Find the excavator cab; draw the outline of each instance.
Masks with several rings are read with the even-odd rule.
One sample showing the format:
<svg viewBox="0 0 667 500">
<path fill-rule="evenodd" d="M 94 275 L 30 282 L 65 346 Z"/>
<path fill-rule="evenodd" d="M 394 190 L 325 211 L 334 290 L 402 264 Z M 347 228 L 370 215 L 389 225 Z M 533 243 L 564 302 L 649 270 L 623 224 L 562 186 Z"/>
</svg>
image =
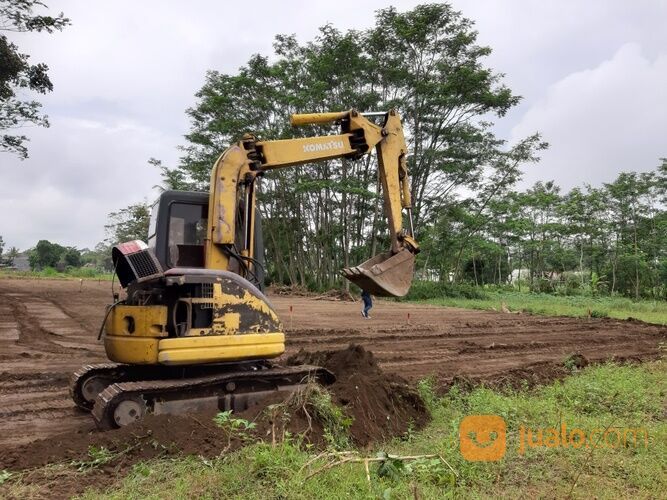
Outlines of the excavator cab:
<svg viewBox="0 0 667 500">
<path fill-rule="evenodd" d="M 203 192 L 196 192 L 169 190 L 163 192 L 152 206 L 148 234 L 148 246 L 153 252 L 164 270 L 175 268 L 205 268 L 205 245 L 208 223 L 209 193 Z M 256 209 L 254 213 L 254 245 L 253 258 L 258 264 L 249 279 L 259 290 L 264 291 L 264 254 L 261 213 Z M 240 246 L 242 235 L 240 230 L 243 226 L 243 219 L 245 212 L 241 206 L 237 215 L 237 242 Z M 229 265 L 229 271 L 241 274 L 237 262 L 232 260 Z"/>
<path fill-rule="evenodd" d="M 151 215 L 149 227 L 148 244 L 165 270 L 178 267 L 188 267 L 201 268 L 205 267 L 204 242 L 206 234 L 208 207 L 208 193 L 177 191 L 164 191 L 151 209 Z"/>
</svg>

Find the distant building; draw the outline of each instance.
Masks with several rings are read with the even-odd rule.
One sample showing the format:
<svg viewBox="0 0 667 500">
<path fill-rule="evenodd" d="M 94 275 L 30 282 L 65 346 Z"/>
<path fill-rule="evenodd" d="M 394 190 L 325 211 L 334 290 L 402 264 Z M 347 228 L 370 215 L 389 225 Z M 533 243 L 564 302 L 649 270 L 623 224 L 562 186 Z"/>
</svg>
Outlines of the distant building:
<svg viewBox="0 0 667 500">
<path fill-rule="evenodd" d="M 13 259 L 13 263 L 12 268 L 19 271 L 29 271 L 30 269 L 29 257 L 28 252 L 24 252 L 19 254 Z"/>
</svg>

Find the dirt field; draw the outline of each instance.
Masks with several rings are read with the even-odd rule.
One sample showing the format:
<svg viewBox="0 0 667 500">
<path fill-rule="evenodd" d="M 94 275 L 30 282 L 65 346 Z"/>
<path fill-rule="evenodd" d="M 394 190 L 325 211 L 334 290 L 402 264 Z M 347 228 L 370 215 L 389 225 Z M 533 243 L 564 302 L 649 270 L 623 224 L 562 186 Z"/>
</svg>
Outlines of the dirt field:
<svg viewBox="0 0 667 500">
<path fill-rule="evenodd" d="M 302 349 L 309 351 L 339 349 L 356 342 L 373 352 L 385 372 L 393 372 L 413 381 L 432 375 L 444 386 L 456 377 L 498 384 L 520 380 L 537 381 L 549 379 L 561 372 L 563 359 L 571 353 L 583 354 L 590 362 L 611 359 L 647 360 L 658 357 L 658 343 L 667 339 L 667 328 L 632 321 L 586 320 L 541 317 L 423 306 L 377 301 L 369 321 L 361 317 L 359 303 L 277 296 L 271 298 L 285 324 L 288 334 L 288 355 Z M 111 301 L 110 282 L 38 280 L 6 280 L 0 280 L 0 447 L 16 445 L 67 431 L 86 432 L 92 428 L 91 417 L 75 409 L 66 390 L 70 373 L 82 364 L 105 360 L 103 350 L 96 340 L 105 305 Z"/>
</svg>

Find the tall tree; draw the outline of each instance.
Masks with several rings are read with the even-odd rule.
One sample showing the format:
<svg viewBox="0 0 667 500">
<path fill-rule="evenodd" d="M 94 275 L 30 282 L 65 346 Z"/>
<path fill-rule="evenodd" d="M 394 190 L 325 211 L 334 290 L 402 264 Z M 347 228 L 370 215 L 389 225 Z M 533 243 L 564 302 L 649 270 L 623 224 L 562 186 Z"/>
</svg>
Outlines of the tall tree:
<svg viewBox="0 0 667 500">
<path fill-rule="evenodd" d="M 56 243 L 52 243 L 47 240 L 40 240 L 34 249 L 29 253 L 29 261 L 32 269 L 40 270 L 49 267 L 56 267 L 67 250 L 66 248 Z"/>
<path fill-rule="evenodd" d="M 491 48 L 478 45 L 473 23 L 446 3 L 421 5 L 403 14 L 392 7 L 378 11 L 375 26 L 366 35 L 369 57 L 373 64 L 373 84 L 381 96 L 381 103 L 385 108 L 398 107 L 403 115 L 408 134 L 410 156 L 409 161 L 416 223 L 428 218 L 428 210 L 441 204 L 448 194 L 462 186 L 474 186 L 484 174 L 483 166 L 493 159 L 501 144 L 490 131 L 491 124 L 483 119 L 494 115 L 500 117 L 521 100 L 502 84 L 503 76 L 484 66 L 484 58 L 491 53 Z"/>
<path fill-rule="evenodd" d="M 48 118 L 40 113 L 41 104 L 34 100 L 24 99 L 21 95 L 24 89 L 44 94 L 53 90 L 53 84 L 49 78 L 47 65 L 42 63 L 30 64 L 28 55 L 20 52 L 18 47 L 7 39 L 6 35 L 0 33 L 0 152 L 14 153 L 23 159 L 28 157 L 27 137 L 15 131 L 29 124 L 49 127 Z M 57 30 L 61 30 L 71 22 L 61 13 L 55 17 L 33 14 L 36 7 L 47 7 L 40 0 L 0 0 L 0 32 L 43 32 L 52 33 Z"/>
<path fill-rule="evenodd" d="M 9 266 L 13 266 L 14 264 L 14 260 L 19 254 L 19 249 L 16 247 L 11 247 L 5 255 L 5 261 Z"/>
<path fill-rule="evenodd" d="M 644 222 L 650 215 L 652 201 L 650 194 L 652 190 L 654 179 L 652 175 L 642 175 L 635 172 L 626 173 L 622 172 L 614 182 L 605 184 L 615 235 L 615 239 L 611 263 L 612 279 L 612 291 L 619 289 L 625 293 L 632 291 L 635 298 L 639 298 L 642 288 L 646 286 L 647 274 L 650 261 L 644 246 Z"/>
<path fill-rule="evenodd" d="M 74 247 L 67 247 L 65 251 L 62 256 L 62 260 L 63 264 L 67 267 L 73 267 L 77 268 L 82 266 L 82 254 L 79 250 Z"/>
<path fill-rule="evenodd" d="M 115 212 L 109 214 L 109 221 L 105 226 L 105 230 L 107 234 L 107 245 L 112 246 L 124 242 L 135 240 L 146 241 L 148 234 L 148 230 L 150 218 L 150 208 L 147 203 L 136 203 Z"/>
</svg>

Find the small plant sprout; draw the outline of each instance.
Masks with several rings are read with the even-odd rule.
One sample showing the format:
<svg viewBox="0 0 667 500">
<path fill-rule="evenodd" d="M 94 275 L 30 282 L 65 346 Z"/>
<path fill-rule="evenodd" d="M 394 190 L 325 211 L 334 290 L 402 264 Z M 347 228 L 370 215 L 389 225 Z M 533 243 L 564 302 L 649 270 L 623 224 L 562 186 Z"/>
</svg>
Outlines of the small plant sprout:
<svg viewBox="0 0 667 500">
<path fill-rule="evenodd" d="M 80 472 L 86 471 L 106 464 L 112 461 L 116 455 L 111 451 L 103 446 L 99 447 L 92 445 L 88 448 L 88 452 L 89 460 L 75 460 L 70 463 Z"/>
<path fill-rule="evenodd" d="M 9 471 L 2 469 L 4 470 L 0 470 L 0 485 L 4 484 L 7 481 L 14 475 Z"/>
<path fill-rule="evenodd" d="M 232 416 L 233 412 L 230 410 L 226 410 L 218 413 L 213 419 L 214 423 L 224 431 L 227 439 L 227 443 L 221 454 L 227 452 L 231 447 L 232 440 L 235 438 L 243 442 L 246 442 L 252 439 L 251 431 L 256 428 L 256 424 L 245 419 L 241 418 L 236 418 Z"/>
</svg>

